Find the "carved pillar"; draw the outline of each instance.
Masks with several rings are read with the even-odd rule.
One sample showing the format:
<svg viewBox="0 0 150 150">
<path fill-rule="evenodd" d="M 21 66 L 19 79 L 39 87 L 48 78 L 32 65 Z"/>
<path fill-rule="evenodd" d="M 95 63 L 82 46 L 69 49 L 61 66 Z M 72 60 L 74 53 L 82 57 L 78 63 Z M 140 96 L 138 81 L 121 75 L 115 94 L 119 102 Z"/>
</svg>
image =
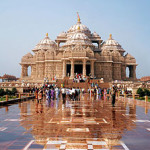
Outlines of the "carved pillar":
<svg viewBox="0 0 150 150">
<path fill-rule="evenodd" d="M 94 62 L 95 61 L 91 60 L 91 74 L 94 79 Z"/>
<path fill-rule="evenodd" d="M 74 60 L 72 58 L 71 63 L 71 74 L 70 78 L 72 78 L 73 80 L 74 76 Z"/>
<path fill-rule="evenodd" d="M 122 80 L 124 80 L 126 79 L 126 67 L 127 66 L 123 65 L 121 67 L 121 74 L 122 78 L 121 76 Z"/>
<path fill-rule="evenodd" d="M 83 72 L 82 70 L 83 74 L 83 77 L 86 76 L 86 60 L 84 58 L 83 63 Z"/>
<path fill-rule="evenodd" d="M 136 77 L 136 66 L 134 64 L 133 69 L 133 78 L 135 81 Z"/>
<path fill-rule="evenodd" d="M 64 59 L 63 64 L 63 78 L 66 77 L 66 61 Z"/>
<path fill-rule="evenodd" d="M 24 74 L 25 70 L 24 69 L 24 65 L 21 65 L 22 69 L 21 67 L 21 77 L 22 79 L 25 75 Z"/>
<path fill-rule="evenodd" d="M 23 76 L 28 76 L 28 67 L 29 66 L 25 65 L 23 67 Z"/>
</svg>

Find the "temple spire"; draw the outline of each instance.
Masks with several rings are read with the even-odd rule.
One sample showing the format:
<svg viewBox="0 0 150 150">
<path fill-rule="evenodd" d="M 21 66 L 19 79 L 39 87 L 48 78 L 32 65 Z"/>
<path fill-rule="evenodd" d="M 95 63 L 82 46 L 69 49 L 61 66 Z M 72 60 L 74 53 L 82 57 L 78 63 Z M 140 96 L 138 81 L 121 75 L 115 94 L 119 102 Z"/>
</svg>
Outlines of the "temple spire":
<svg viewBox="0 0 150 150">
<path fill-rule="evenodd" d="M 46 33 L 46 37 L 48 37 L 48 33 Z"/>
<path fill-rule="evenodd" d="M 80 21 L 79 13 L 77 11 L 77 18 L 78 16 L 77 22 L 81 22 Z"/>
<path fill-rule="evenodd" d="M 109 37 L 109 39 L 112 39 L 112 34 L 110 34 Z"/>
</svg>

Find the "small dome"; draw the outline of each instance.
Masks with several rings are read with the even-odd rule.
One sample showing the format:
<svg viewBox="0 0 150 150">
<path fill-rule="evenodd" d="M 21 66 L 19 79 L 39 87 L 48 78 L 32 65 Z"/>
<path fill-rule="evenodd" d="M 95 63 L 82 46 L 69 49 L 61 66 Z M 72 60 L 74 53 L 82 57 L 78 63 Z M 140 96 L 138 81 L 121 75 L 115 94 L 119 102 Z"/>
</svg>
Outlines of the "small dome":
<svg viewBox="0 0 150 150">
<path fill-rule="evenodd" d="M 74 45 L 79 44 L 89 46 L 93 46 L 92 42 L 91 41 L 88 37 L 89 36 L 85 35 L 82 31 L 81 33 L 82 29 L 81 31 L 79 26 L 78 29 L 76 32 L 77 33 L 75 33 L 70 36 L 68 36 L 67 42 L 63 45 L 65 46 L 70 45 Z"/>
<path fill-rule="evenodd" d="M 95 32 L 91 35 L 94 37 L 99 37 L 99 35 Z"/>
<path fill-rule="evenodd" d="M 53 48 L 56 48 L 56 43 L 49 38 L 47 33 L 46 36 L 46 37 L 39 42 L 35 47 L 33 50 L 33 51 L 37 51 L 41 49 L 45 50 Z"/>
<path fill-rule="evenodd" d="M 104 49 L 107 50 L 117 50 L 122 53 L 126 52 L 125 51 L 118 42 L 113 39 L 111 33 L 110 36 L 108 40 L 104 42 L 101 49 L 104 50 Z"/>
<path fill-rule="evenodd" d="M 26 62 L 29 61 L 27 62 L 32 61 L 33 57 L 34 56 L 30 53 L 28 53 L 22 57 L 21 62 Z"/>
<path fill-rule="evenodd" d="M 57 36 L 62 37 L 66 37 L 67 36 L 66 32 L 62 32 Z"/>
<path fill-rule="evenodd" d="M 105 41 L 104 45 L 113 46 L 111 45 L 116 46 L 120 45 L 118 42 L 113 39 L 111 33 L 110 36 L 108 40 L 106 41 Z"/>
<path fill-rule="evenodd" d="M 33 55 L 31 53 L 28 53 L 22 57 L 26 58 L 33 58 Z"/>
</svg>

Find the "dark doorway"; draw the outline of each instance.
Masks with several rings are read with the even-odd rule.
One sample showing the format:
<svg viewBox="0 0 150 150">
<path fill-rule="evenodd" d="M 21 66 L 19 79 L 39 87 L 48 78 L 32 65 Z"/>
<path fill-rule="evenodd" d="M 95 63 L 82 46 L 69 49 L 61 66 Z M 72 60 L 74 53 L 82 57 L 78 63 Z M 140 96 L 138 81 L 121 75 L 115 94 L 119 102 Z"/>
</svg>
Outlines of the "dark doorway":
<svg viewBox="0 0 150 150">
<path fill-rule="evenodd" d="M 91 71 L 90 64 L 87 64 L 86 67 L 86 74 L 88 77 L 91 72 L 90 69 Z"/>
<path fill-rule="evenodd" d="M 82 74 L 83 66 L 84 65 L 79 64 L 75 64 L 74 67 L 74 73 Z"/>
<path fill-rule="evenodd" d="M 71 66 L 71 64 L 67 64 L 67 76 L 70 76 Z"/>
</svg>

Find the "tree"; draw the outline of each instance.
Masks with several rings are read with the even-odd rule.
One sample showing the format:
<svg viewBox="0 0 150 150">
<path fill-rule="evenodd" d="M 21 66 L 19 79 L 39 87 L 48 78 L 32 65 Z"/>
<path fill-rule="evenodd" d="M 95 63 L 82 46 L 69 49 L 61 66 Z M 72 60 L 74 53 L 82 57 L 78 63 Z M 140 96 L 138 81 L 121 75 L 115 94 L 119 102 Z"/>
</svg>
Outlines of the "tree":
<svg viewBox="0 0 150 150">
<path fill-rule="evenodd" d="M 8 95 L 12 95 L 12 91 L 8 89 L 6 89 L 6 93 L 4 94 Z"/>
<path fill-rule="evenodd" d="M 145 93 L 142 88 L 138 88 L 137 93 L 137 95 L 138 93 L 140 97 L 146 96 L 145 95 Z"/>
<path fill-rule="evenodd" d="M 0 89 L 0 96 L 4 96 L 5 94 L 5 93 L 4 89 Z"/>
<path fill-rule="evenodd" d="M 15 95 L 17 93 L 17 89 L 16 88 L 12 88 L 12 92 L 11 90 L 12 95 Z"/>
</svg>

